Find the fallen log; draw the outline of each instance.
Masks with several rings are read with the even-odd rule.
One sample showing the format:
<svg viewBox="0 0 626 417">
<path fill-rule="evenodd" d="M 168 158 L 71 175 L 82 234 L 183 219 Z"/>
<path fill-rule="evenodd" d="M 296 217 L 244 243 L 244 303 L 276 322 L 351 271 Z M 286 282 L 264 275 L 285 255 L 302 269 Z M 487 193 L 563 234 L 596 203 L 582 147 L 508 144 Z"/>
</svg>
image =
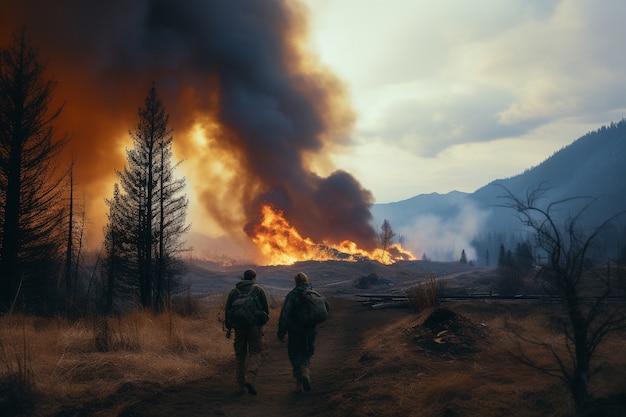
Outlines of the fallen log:
<svg viewBox="0 0 626 417">
<path fill-rule="evenodd" d="M 397 301 L 387 302 L 383 302 L 370 305 L 372 309 L 398 308 L 403 308 L 408 307 L 412 304 L 407 300 L 401 301 L 403 300 L 399 300 Z"/>
</svg>

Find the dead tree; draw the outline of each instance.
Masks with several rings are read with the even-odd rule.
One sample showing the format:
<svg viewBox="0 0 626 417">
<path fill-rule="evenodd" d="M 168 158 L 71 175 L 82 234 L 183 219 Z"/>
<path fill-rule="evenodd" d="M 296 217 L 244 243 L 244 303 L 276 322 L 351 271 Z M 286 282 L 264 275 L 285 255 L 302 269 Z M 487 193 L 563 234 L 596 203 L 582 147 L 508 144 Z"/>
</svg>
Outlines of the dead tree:
<svg viewBox="0 0 626 417">
<path fill-rule="evenodd" d="M 507 202 L 504 206 L 516 211 L 521 222 L 533 232 L 537 250 L 541 252 L 544 260 L 539 266 L 538 277 L 559 297 L 564 315 L 560 323 L 566 350 L 559 350 L 551 343 L 523 338 L 528 341 L 538 344 L 550 352 L 556 366 L 551 368 L 539 366 L 527 357 L 520 357 L 525 363 L 562 379 L 567 385 L 578 411 L 586 410 L 594 403 L 588 387 L 593 374 L 592 361 L 598 347 L 610 333 L 626 329 L 626 318 L 623 301 L 618 303 L 610 302 L 616 297 L 624 297 L 623 292 L 618 294 L 611 284 L 610 274 L 600 272 L 594 267 L 590 254 L 594 244 L 617 218 L 626 212 L 620 212 L 590 228 L 584 228 L 582 219 L 596 199 L 579 197 L 565 199 L 542 206 L 540 201 L 548 191 L 545 187 L 539 186 L 521 199 L 505 189 Z M 566 207 L 577 207 L 572 214 L 562 217 Z M 582 202 L 582 205 L 574 206 L 574 202 Z"/>
<path fill-rule="evenodd" d="M 382 257 L 384 257 L 389 248 L 393 244 L 393 240 L 396 235 L 387 219 L 385 219 L 381 227 L 379 234 L 379 239 L 380 247 L 382 251 Z"/>
</svg>

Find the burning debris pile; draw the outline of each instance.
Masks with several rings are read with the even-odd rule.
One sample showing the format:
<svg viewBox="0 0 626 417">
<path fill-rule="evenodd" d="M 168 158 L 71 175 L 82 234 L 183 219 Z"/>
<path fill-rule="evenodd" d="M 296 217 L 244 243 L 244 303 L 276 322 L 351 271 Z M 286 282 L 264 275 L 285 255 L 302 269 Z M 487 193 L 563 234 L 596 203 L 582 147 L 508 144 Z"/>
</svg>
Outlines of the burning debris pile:
<svg viewBox="0 0 626 417">
<path fill-rule="evenodd" d="M 430 315 L 423 324 L 414 326 L 409 330 L 410 337 L 412 342 L 417 345 L 419 350 L 428 353 L 434 353 L 446 357 L 475 353 L 478 350 L 477 341 L 486 337 L 484 330 L 484 325 L 476 325 L 470 322 L 467 318 L 457 314 L 451 310 L 446 308 L 437 308 Z"/>
<path fill-rule="evenodd" d="M 309 237 L 304 237 L 291 223 L 285 216 L 284 211 L 274 208 L 269 205 L 264 205 L 261 209 L 261 215 L 256 217 L 256 221 L 247 225 L 245 229 L 247 233 L 260 250 L 269 264 L 292 264 L 299 261 L 312 260 L 322 261 L 327 260 L 340 260 L 354 262 L 365 259 L 375 260 L 384 264 L 391 264 L 398 260 L 415 260 L 411 253 L 405 250 L 398 244 L 392 245 L 385 251 L 372 245 L 370 252 L 349 239 L 334 243 L 324 239 L 321 244 Z"/>
</svg>

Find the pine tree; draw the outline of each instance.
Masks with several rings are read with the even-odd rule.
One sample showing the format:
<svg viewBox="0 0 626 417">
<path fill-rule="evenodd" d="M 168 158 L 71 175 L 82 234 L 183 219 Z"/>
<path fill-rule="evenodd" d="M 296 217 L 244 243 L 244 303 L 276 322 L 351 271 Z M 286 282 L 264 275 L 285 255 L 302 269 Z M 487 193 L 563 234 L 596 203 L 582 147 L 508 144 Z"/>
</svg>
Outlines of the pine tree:
<svg viewBox="0 0 626 417">
<path fill-rule="evenodd" d="M 499 250 L 498 261 L 497 266 L 500 267 L 506 266 L 506 250 L 504 244 L 501 244 Z"/>
<path fill-rule="evenodd" d="M 176 259 L 181 247 L 180 237 L 190 228 L 186 225 L 187 198 L 182 194 L 186 180 L 174 178 L 172 159 L 172 131 L 169 127 L 169 118 L 153 84 L 142 108 L 138 110 L 139 122 L 130 134 L 134 148 L 127 150 L 127 164 L 119 174 L 121 193 L 108 202 L 110 208 L 107 244 L 111 265 L 119 269 L 118 284 L 124 287 L 137 290 L 141 305 L 158 310 L 162 308 L 167 295 L 172 291 L 175 278 L 180 271 L 180 264 Z"/>
<path fill-rule="evenodd" d="M 55 82 L 44 79 L 44 65 L 39 62 L 38 53 L 30 44 L 24 30 L 15 35 L 13 45 L 0 50 L 0 308 L 9 308 L 19 299 L 21 305 L 29 309 L 40 310 L 47 309 L 55 303 L 54 297 L 62 261 L 64 243 L 63 232 L 62 188 L 63 174 L 56 173 L 59 152 L 65 142 L 64 138 L 55 141 L 54 122 L 61 112 L 62 107 L 50 112 L 49 106 Z"/>
<path fill-rule="evenodd" d="M 103 277 L 99 294 L 101 298 L 99 301 L 99 310 L 106 314 L 112 313 L 114 300 L 119 283 L 122 281 L 120 278 L 124 272 L 124 266 L 125 264 L 122 249 L 124 245 L 122 240 L 124 236 L 123 227 L 123 219 L 120 218 L 121 212 L 120 193 L 118 184 L 114 184 L 113 198 L 105 201 L 109 207 L 108 222 L 105 229 L 103 270 Z"/>
<path fill-rule="evenodd" d="M 179 254 L 182 249 L 179 238 L 190 229 L 185 220 L 188 203 L 185 195 L 181 194 L 185 186 L 185 182 L 183 178 L 176 179 L 173 175 L 173 168 L 179 164 L 172 166 L 172 144 L 173 136 L 169 135 L 164 141 L 159 142 L 160 163 L 158 172 L 159 184 L 158 199 L 159 203 L 157 231 L 158 243 L 156 284 L 156 308 L 162 309 L 166 295 L 172 293 L 175 276 L 173 272 L 180 271 L 180 263 L 175 255 Z"/>
<path fill-rule="evenodd" d="M 519 267 L 521 272 L 526 273 L 530 271 L 533 267 L 534 259 L 532 251 L 532 247 L 529 241 L 525 239 L 525 241 L 517 243 L 515 252 L 514 256 L 515 260 L 515 264 Z"/>
</svg>

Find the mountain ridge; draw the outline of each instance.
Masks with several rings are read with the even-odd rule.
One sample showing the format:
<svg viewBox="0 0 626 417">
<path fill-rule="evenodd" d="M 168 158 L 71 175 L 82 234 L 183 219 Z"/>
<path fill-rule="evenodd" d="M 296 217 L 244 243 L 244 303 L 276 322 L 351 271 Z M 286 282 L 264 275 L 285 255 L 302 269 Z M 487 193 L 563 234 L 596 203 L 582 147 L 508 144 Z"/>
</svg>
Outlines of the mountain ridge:
<svg viewBox="0 0 626 417">
<path fill-rule="evenodd" d="M 414 253 L 442 252 L 442 236 L 446 236 L 447 242 L 453 257 L 460 253 L 459 244 L 472 251 L 472 242 L 478 235 L 523 233 L 523 229 L 512 210 L 502 207 L 506 202 L 505 193 L 510 192 L 518 198 L 541 186 L 547 190 L 542 204 L 575 197 L 586 197 L 599 200 L 586 211 L 588 221 L 583 225 L 591 227 L 596 223 L 603 221 L 626 208 L 626 184 L 623 180 L 626 176 L 626 119 L 588 133 L 553 154 L 537 165 L 515 176 L 494 180 L 471 193 L 454 191 L 444 194 L 433 193 L 417 195 L 397 202 L 373 205 L 371 210 L 373 218 L 372 223 L 377 228 L 386 218 L 404 242 L 405 246 Z M 565 212 L 572 213 L 581 207 L 581 199 L 565 204 Z M 617 223 L 618 227 L 625 227 L 623 218 Z M 434 247 L 430 242 L 438 242 Z"/>
</svg>

